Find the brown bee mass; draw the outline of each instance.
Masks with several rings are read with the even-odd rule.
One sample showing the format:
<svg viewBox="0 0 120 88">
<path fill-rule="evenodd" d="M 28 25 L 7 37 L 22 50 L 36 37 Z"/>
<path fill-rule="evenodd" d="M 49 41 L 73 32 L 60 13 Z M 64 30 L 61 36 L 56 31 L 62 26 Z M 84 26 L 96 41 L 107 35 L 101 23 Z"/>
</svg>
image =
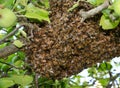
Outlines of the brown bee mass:
<svg viewBox="0 0 120 88">
<path fill-rule="evenodd" d="M 91 18 L 86 20 L 86 21 L 81 23 L 81 18 L 79 14 L 80 9 L 88 10 L 92 8 L 93 7 L 89 4 L 84 2 L 80 2 L 80 4 L 78 8 L 77 8 L 72 12 L 68 12 L 68 9 L 74 4 L 75 0 L 50 0 L 50 7 L 51 5 L 50 12 L 51 12 L 50 17 L 51 23 L 49 24 L 45 24 L 34 30 L 33 29 L 33 34 L 34 36 L 32 40 L 30 45 L 28 47 L 27 52 L 29 63 L 33 64 L 33 70 L 37 73 L 45 77 L 57 79 L 60 79 L 64 77 L 68 77 L 75 74 L 79 73 L 82 70 L 86 68 L 104 60 L 109 60 L 116 56 L 120 56 L 120 29 L 119 27 L 113 30 L 107 31 L 103 31 L 99 25 L 99 20 L 101 15 L 99 14 Z"/>
</svg>

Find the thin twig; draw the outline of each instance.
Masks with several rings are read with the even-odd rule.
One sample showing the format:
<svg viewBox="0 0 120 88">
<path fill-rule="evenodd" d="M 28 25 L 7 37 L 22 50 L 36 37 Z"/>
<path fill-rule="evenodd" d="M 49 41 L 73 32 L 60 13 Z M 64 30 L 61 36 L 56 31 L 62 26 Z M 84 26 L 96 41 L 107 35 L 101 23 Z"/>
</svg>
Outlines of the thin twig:
<svg viewBox="0 0 120 88">
<path fill-rule="evenodd" d="M 20 48 L 16 47 L 14 44 L 10 44 L 10 45 L 3 47 L 5 48 L 0 49 L 0 58 L 4 58 L 18 51 Z M 16 30 L 23 26 L 25 26 L 29 28 L 27 29 L 31 29 L 31 26 L 28 26 L 32 24 L 27 23 L 22 23 L 20 24 L 21 26 L 16 29 Z M 28 41 L 26 38 L 20 38 L 22 39 L 18 39 L 26 45 Z M 2 41 L 2 42 L 6 40 L 6 38 L 10 37 L 7 35 L 7 37 L 5 37 Z M 12 31 L 12 35 L 14 34 Z M 32 27 L 33 29 L 35 28 L 33 27 Z M 10 36 L 11 34 L 11 33 L 9 34 Z M 22 47 L 21 46 L 21 48 L 22 48 Z"/>
<path fill-rule="evenodd" d="M 23 69 L 23 67 L 17 67 L 11 64 L 4 62 L 0 61 L 0 63 L 5 64 L 14 68 L 19 69 Z"/>
<path fill-rule="evenodd" d="M 38 80 L 38 76 L 39 76 L 36 72 L 35 74 L 35 84 L 36 88 L 39 88 Z"/>
<path fill-rule="evenodd" d="M 107 84 L 106 88 L 111 88 L 111 86 L 115 86 L 114 80 L 115 81 L 120 75 L 120 73 L 119 73 L 114 76 L 113 76 L 111 72 L 109 70 L 108 74 L 109 72 L 110 80 L 108 84 Z M 113 82 L 112 83 L 112 84 L 109 83 Z"/>
<path fill-rule="evenodd" d="M 14 35 L 18 30 L 18 29 L 22 27 L 24 25 L 22 25 L 16 28 L 8 34 L 3 38 L 0 40 L 0 44 L 4 43 L 6 39 Z"/>
<path fill-rule="evenodd" d="M 85 21 L 86 19 L 91 17 L 102 11 L 102 10 L 107 8 L 109 5 L 109 0 L 106 0 L 104 3 L 99 6 L 88 11 L 83 11 L 82 9 L 79 13 L 81 17 L 82 17 L 81 22 Z"/>
<path fill-rule="evenodd" d="M 29 33 L 27 33 L 31 35 L 30 36 L 28 36 L 28 40 L 29 39 L 34 37 L 33 32 L 33 30 L 37 28 L 37 26 L 36 25 L 32 26 L 34 25 L 30 23 L 21 23 L 21 25 L 23 25 L 29 28 L 29 32 L 28 30 Z"/>
</svg>

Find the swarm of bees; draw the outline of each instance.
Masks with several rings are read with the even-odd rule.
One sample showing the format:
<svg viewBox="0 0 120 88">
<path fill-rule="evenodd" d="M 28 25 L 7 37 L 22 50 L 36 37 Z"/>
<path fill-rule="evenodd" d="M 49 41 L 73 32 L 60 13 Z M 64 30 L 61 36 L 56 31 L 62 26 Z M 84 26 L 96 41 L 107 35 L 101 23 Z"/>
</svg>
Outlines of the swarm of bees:
<svg viewBox="0 0 120 88">
<path fill-rule="evenodd" d="M 32 67 L 35 72 L 44 77 L 55 79 L 60 79 L 64 77 L 68 77 L 75 74 L 79 73 L 82 70 L 104 60 L 109 60 L 116 56 L 120 56 L 120 28 L 116 28 L 115 30 L 105 31 L 103 31 L 99 25 L 100 14 L 88 19 L 84 22 L 80 23 L 81 18 L 79 14 L 78 14 L 80 9 L 88 10 L 92 8 L 93 7 L 89 4 L 81 1 L 79 7 L 72 12 L 68 12 L 67 10 L 74 4 L 75 0 L 50 0 L 50 4 L 51 8 L 50 7 L 51 12 L 50 17 L 51 23 L 49 24 L 45 24 L 44 26 L 40 26 L 35 30 L 33 30 L 33 35 L 34 35 L 33 39 L 28 47 L 27 51 L 28 57 L 29 57 L 28 62 L 32 64 Z"/>
</svg>

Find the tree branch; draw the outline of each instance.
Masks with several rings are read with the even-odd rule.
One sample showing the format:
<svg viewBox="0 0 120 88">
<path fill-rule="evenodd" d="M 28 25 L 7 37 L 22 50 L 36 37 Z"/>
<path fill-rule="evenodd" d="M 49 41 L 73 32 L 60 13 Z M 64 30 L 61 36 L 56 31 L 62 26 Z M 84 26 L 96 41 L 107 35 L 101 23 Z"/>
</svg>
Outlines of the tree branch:
<svg viewBox="0 0 120 88">
<path fill-rule="evenodd" d="M 0 50 L 0 58 L 3 58 L 12 54 L 18 51 L 20 49 L 18 48 L 13 44 L 10 45 L 5 47 L 1 49 Z"/>
<path fill-rule="evenodd" d="M 0 40 L 0 44 L 4 43 L 8 37 L 9 38 L 11 36 L 13 36 L 18 30 L 18 29 L 22 27 L 24 25 L 22 25 L 16 28 L 7 35 L 2 39 Z"/>
<path fill-rule="evenodd" d="M 19 39 L 24 45 L 24 46 L 20 48 L 16 47 L 14 44 L 10 44 L 10 45 L 3 47 L 5 48 L 0 49 L 0 58 L 3 58 L 8 56 L 16 52 L 22 48 L 26 45 L 27 45 L 28 41 L 26 38 L 22 37 Z"/>
<path fill-rule="evenodd" d="M 0 61 L 0 63 L 5 64 L 13 68 L 20 69 L 25 69 L 22 67 L 17 67 L 9 63 Z"/>
<path fill-rule="evenodd" d="M 104 9 L 106 9 L 109 5 L 109 0 L 106 0 L 104 3 L 97 7 L 88 11 L 83 11 L 82 9 L 79 13 L 81 16 L 82 17 L 81 22 L 85 21 L 87 18 L 91 18 L 90 17 L 95 15 L 100 12 Z"/>
<path fill-rule="evenodd" d="M 1 49 L 0 50 L 0 58 L 3 58 L 8 56 L 18 51 L 20 48 L 17 47 L 13 44 L 11 44 Z M 20 26 L 7 35 L 7 36 L 0 40 L 0 44 L 1 43 L 7 39 L 5 38 L 7 38 L 15 34 L 15 33 L 20 27 L 25 26 L 32 30 L 34 29 L 33 25 L 32 27 L 30 23 L 21 23 L 20 25 L 22 26 Z M 27 39 L 23 37 L 22 36 L 20 40 L 19 38 L 20 41 L 24 43 L 25 46 L 29 41 L 27 40 L 29 39 Z"/>
<path fill-rule="evenodd" d="M 108 72 L 110 76 L 110 80 L 106 87 L 107 88 L 111 88 L 111 86 L 115 86 L 115 83 L 114 83 L 116 79 L 120 76 L 120 73 L 117 73 L 114 77 L 110 71 Z"/>
</svg>

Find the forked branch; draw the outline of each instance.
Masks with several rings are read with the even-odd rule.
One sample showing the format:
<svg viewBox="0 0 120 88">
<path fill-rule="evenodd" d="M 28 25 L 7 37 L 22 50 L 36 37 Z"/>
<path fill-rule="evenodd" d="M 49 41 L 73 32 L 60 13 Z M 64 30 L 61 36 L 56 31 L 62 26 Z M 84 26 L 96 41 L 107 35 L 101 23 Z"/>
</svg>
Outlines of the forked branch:
<svg viewBox="0 0 120 88">
<path fill-rule="evenodd" d="M 99 6 L 88 11 L 83 11 L 82 9 L 79 13 L 82 18 L 81 22 L 85 21 L 86 19 L 91 17 L 102 11 L 102 10 L 107 8 L 110 4 L 109 5 L 109 0 L 106 0 L 104 3 Z"/>
</svg>

